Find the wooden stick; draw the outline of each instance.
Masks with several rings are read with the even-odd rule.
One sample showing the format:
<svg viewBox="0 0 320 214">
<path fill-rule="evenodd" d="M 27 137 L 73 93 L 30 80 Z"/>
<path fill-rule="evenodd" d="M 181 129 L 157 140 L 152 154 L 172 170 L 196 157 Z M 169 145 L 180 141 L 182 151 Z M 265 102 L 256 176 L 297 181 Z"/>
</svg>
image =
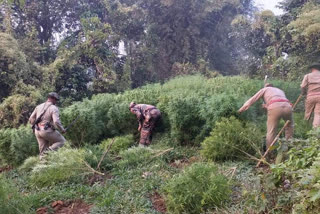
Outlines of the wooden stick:
<svg viewBox="0 0 320 214">
<path fill-rule="evenodd" d="M 169 149 L 162 151 L 159 153 L 153 156 L 152 159 L 160 156 L 168 152 L 173 150 L 175 148 L 169 148 Z"/>
<path fill-rule="evenodd" d="M 101 176 L 105 175 L 105 174 L 95 170 L 85 161 L 83 161 L 84 163 L 90 170 L 91 171 L 96 174 L 103 175 Z"/>
<path fill-rule="evenodd" d="M 100 166 L 106 155 L 110 150 L 112 145 L 113 145 L 113 144 L 115 140 L 114 138 L 113 138 L 111 143 L 108 147 L 106 151 L 105 151 L 98 164 L 97 169 L 98 171 L 100 168 Z"/>
<path fill-rule="evenodd" d="M 290 122 L 288 119 L 285 124 L 278 134 L 273 141 L 266 151 L 262 157 L 258 162 L 256 166 L 257 167 L 259 167 L 261 163 L 265 158 L 274 144 L 275 144 L 282 133 L 289 124 Z M 292 110 L 294 110 L 296 106 L 299 102 L 303 96 L 301 93 L 300 95 L 297 99 L 292 108 L 294 109 Z"/>
</svg>

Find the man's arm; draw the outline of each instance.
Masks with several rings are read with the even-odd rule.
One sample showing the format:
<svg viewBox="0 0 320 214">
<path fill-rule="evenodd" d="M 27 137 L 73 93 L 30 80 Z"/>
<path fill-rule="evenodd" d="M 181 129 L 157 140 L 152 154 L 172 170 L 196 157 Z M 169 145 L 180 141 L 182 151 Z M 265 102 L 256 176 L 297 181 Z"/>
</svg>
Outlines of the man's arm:
<svg viewBox="0 0 320 214">
<path fill-rule="evenodd" d="M 36 109 L 38 108 L 35 108 L 31 115 L 29 119 L 29 122 L 32 126 L 34 122 L 35 122 L 36 118 Z"/>
<path fill-rule="evenodd" d="M 257 93 L 247 101 L 238 111 L 240 113 L 245 111 L 253 104 L 258 100 L 263 97 L 265 90 L 265 88 L 264 88 L 260 90 Z"/>
<path fill-rule="evenodd" d="M 303 95 L 307 94 L 308 80 L 308 75 L 305 75 L 303 80 L 301 84 L 301 92 Z"/>
<path fill-rule="evenodd" d="M 53 108 L 52 117 L 54 126 L 62 132 L 63 132 L 64 134 L 65 130 L 60 120 L 59 113 L 59 111 L 57 107 L 55 105 Z"/>
</svg>

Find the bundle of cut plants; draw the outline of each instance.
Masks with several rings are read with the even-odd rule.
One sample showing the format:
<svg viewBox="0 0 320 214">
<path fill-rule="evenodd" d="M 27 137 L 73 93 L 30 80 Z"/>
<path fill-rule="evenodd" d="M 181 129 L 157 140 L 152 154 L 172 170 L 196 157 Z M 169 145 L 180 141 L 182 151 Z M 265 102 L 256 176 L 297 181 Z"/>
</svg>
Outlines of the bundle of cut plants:
<svg viewBox="0 0 320 214">
<path fill-rule="evenodd" d="M 43 186 L 49 186 L 60 182 L 73 181 L 82 177 L 89 174 L 100 173 L 92 168 L 85 160 L 85 149 L 74 149 L 65 147 L 56 152 L 49 152 L 41 162 L 35 162 L 35 166 L 27 166 L 31 167 L 30 176 L 30 182 L 35 185 L 40 187 Z M 28 163 L 28 159 L 25 162 L 26 165 Z"/>
</svg>

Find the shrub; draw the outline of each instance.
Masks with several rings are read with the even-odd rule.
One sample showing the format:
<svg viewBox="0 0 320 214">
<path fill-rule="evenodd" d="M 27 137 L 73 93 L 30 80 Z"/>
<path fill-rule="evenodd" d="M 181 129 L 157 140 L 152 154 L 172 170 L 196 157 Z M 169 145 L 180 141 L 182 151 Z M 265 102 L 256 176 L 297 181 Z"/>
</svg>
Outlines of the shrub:
<svg viewBox="0 0 320 214">
<path fill-rule="evenodd" d="M 133 146 L 135 142 L 133 136 L 134 135 L 125 135 L 127 136 L 116 137 L 114 138 L 114 142 L 110 149 L 110 153 L 117 154 L 121 152 L 122 151 L 126 150 L 132 146 Z M 100 148 L 104 151 L 108 148 L 111 143 L 112 143 L 113 139 L 106 139 L 101 143 Z"/>
<path fill-rule="evenodd" d="M 135 116 L 130 113 L 128 106 L 131 101 L 138 103 L 144 103 L 154 105 L 158 107 L 162 113 L 162 130 L 168 130 L 175 143 L 193 145 L 198 144 L 207 136 L 217 121 L 224 117 L 229 117 L 236 114 L 236 110 L 250 97 L 254 95 L 263 85 L 263 81 L 248 79 L 240 76 L 230 77 L 219 77 L 210 79 L 200 76 L 187 76 L 173 79 L 162 85 L 158 84 L 149 85 L 119 94 L 102 94 L 96 95 L 90 100 L 75 103 L 62 111 L 63 124 L 69 124 L 80 113 L 80 117 L 75 126 L 67 132 L 68 139 L 73 145 L 96 144 L 105 138 L 109 138 L 119 135 L 125 135 L 136 131 L 137 125 Z M 292 100 L 296 99 L 296 92 L 299 91 L 299 84 L 280 81 L 272 81 L 277 85 L 281 85 L 281 88 L 288 93 L 288 98 Z M 254 122 L 259 121 L 264 113 L 259 104 L 250 107 L 250 110 L 240 116 L 243 119 L 251 118 Z"/>
<path fill-rule="evenodd" d="M 26 159 L 31 156 L 35 156 L 39 153 L 38 144 L 35 136 L 30 126 L 22 126 L 18 129 L 13 129 L 11 133 L 11 146 L 10 148 L 12 152 L 13 155 L 14 153 L 14 162 L 16 165 L 20 165 Z"/>
<path fill-rule="evenodd" d="M 196 163 L 191 166 L 187 168 L 184 172 L 175 176 L 167 182 L 168 183 L 162 188 L 166 195 L 166 203 L 169 213 L 186 213 L 195 214 L 202 213 L 210 209 L 221 206 L 228 200 L 230 196 L 231 190 L 230 186 L 226 177 L 218 173 L 218 168 L 214 165 L 210 163 Z"/>
<path fill-rule="evenodd" d="M 149 148 L 134 147 L 120 153 L 121 160 L 118 162 L 118 166 L 121 168 L 131 168 L 136 167 L 139 165 L 144 165 L 150 160 L 152 153 L 151 149 Z"/>
<path fill-rule="evenodd" d="M 204 124 L 204 119 L 203 121 L 199 114 L 200 108 L 200 104 L 202 100 L 195 96 L 188 97 L 177 97 L 171 100 L 168 104 L 168 115 L 171 127 L 171 137 L 176 140 L 176 142 L 184 144 L 191 144 L 197 135 L 201 130 L 202 125 Z"/>
<path fill-rule="evenodd" d="M 10 149 L 11 143 L 11 130 L 9 129 L 0 129 L 0 159 L 5 163 L 3 164 L 8 164 L 12 163 L 14 159 L 14 155 L 12 153 Z"/>
<path fill-rule="evenodd" d="M 66 135 L 69 140 L 70 138 L 71 144 L 79 146 L 85 143 L 92 144 L 97 143 L 97 142 L 102 136 L 105 129 L 104 123 L 98 115 L 98 113 L 92 101 L 87 100 L 81 103 L 79 102 L 63 110 L 62 113 L 63 122 L 66 126 L 76 119 L 78 116 L 78 119 L 72 128 L 68 131 Z"/>
<path fill-rule="evenodd" d="M 19 194 L 18 190 L 15 186 L 15 185 L 11 183 L 8 179 L 6 179 L 2 176 L 0 176 L 0 209 L 1 213 L 10 214 L 25 213 L 23 214 L 31 213 L 30 210 L 30 204 L 25 201 L 23 196 Z"/>
<path fill-rule="evenodd" d="M 132 114 L 129 110 L 129 104 L 125 102 L 126 103 L 121 103 L 117 104 L 117 103 L 113 104 L 111 108 L 109 109 L 108 114 L 109 121 L 108 122 L 107 127 L 109 131 L 108 135 L 111 136 L 129 133 L 134 131 L 138 125 L 137 126 L 137 121 L 135 115 Z"/>
<path fill-rule="evenodd" d="M 209 137 L 208 137 L 203 141 L 202 146 L 201 154 L 206 158 L 212 160 L 225 160 L 239 158 L 245 155 L 242 151 L 254 155 L 257 149 L 261 144 L 262 134 L 260 130 L 256 128 L 256 126 L 250 123 L 245 123 L 239 120 L 233 116 L 229 118 L 224 118 L 219 122 L 217 122 Z"/>
<path fill-rule="evenodd" d="M 320 142 L 319 138 L 320 134 L 320 129 L 316 129 L 309 132 L 309 138 L 306 140 L 294 140 L 288 153 L 288 157 L 284 162 L 271 166 L 272 176 L 273 185 L 279 188 L 283 187 L 276 199 L 281 208 L 281 203 L 284 198 L 290 199 L 286 205 L 291 209 L 293 213 L 319 213 L 320 201 L 320 167 L 319 169 L 320 161 L 319 151 L 320 147 Z M 274 207 L 274 203 L 270 203 L 270 206 Z M 273 191 L 270 195 L 274 194 Z"/>
<path fill-rule="evenodd" d="M 0 130 L 0 156 L 3 161 L 7 164 L 14 165 L 18 165 L 22 163 L 25 159 L 31 156 L 38 154 L 38 146 L 37 141 L 33 133 L 32 134 L 32 129 L 28 126 L 22 126 L 17 129 L 4 129 Z"/>
<path fill-rule="evenodd" d="M 88 168 L 84 163 L 85 158 L 85 154 L 84 150 L 66 148 L 64 147 L 55 152 L 51 152 L 45 157 L 47 161 L 42 161 L 38 164 L 34 166 L 31 172 L 30 176 L 30 180 L 32 184 L 40 187 L 45 186 L 49 186 L 61 182 L 67 181 L 73 178 L 79 177 L 79 176 L 90 172 Z"/>
<path fill-rule="evenodd" d="M 87 145 L 85 148 L 85 160 L 91 167 L 95 169 L 97 168 L 100 161 L 104 154 L 105 150 L 99 145 Z M 112 169 L 114 164 L 110 154 L 107 154 L 102 161 L 99 167 L 99 171 L 107 171 Z"/>
<path fill-rule="evenodd" d="M 19 167 L 19 170 L 26 172 L 30 172 L 38 163 L 39 165 L 40 160 L 39 157 L 29 157 L 29 158 L 25 160 L 23 164 Z"/>
</svg>

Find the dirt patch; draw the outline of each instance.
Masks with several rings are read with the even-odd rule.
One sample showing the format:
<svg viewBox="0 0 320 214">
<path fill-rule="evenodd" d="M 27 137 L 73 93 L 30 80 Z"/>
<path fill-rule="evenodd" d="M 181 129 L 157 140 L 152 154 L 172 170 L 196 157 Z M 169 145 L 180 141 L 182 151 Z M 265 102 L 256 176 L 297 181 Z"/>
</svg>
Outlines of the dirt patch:
<svg viewBox="0 0 320 214">
<path fill-rule="evenodd" d="M 72 201 L 55 201 L 52 203 L 50 208 L 46 207 L 44 207 L 37 209 L 36 214 L 47 214 L 51 213 L 58 214 L 89 214 L 92 205 L 87 204 L 81 200 L 74 200 Z"/>
<path fill-rule="evenodd" d="M 12 170 L 14 168 L 11 166 L 4 166 L 6 167 L 1 167 L 0 169 L 0 173 L 1 173 Z"/>
<path fill-rule="evenodd" d="M 161 195 L 157 192 L 156 192 L 150 196 L 150 199 L 152 203 L 154 209 L 159 212 L 162 213 L 166 213 L 167 211 L 167 210 L 166 206 L 165 201 Z"/>
<path fill-rule="evenodd" d="M 95 175 L 90 175 L 87 180 L 87 184 L 89 184 L 91 186 L 97 183 L 102 184 L 103 184 L 107 181 L 106 180 L 112 179 L 114 177 L 111 174 L 105 173 L 105 175 L 93 174 Z"/>
</svg>

